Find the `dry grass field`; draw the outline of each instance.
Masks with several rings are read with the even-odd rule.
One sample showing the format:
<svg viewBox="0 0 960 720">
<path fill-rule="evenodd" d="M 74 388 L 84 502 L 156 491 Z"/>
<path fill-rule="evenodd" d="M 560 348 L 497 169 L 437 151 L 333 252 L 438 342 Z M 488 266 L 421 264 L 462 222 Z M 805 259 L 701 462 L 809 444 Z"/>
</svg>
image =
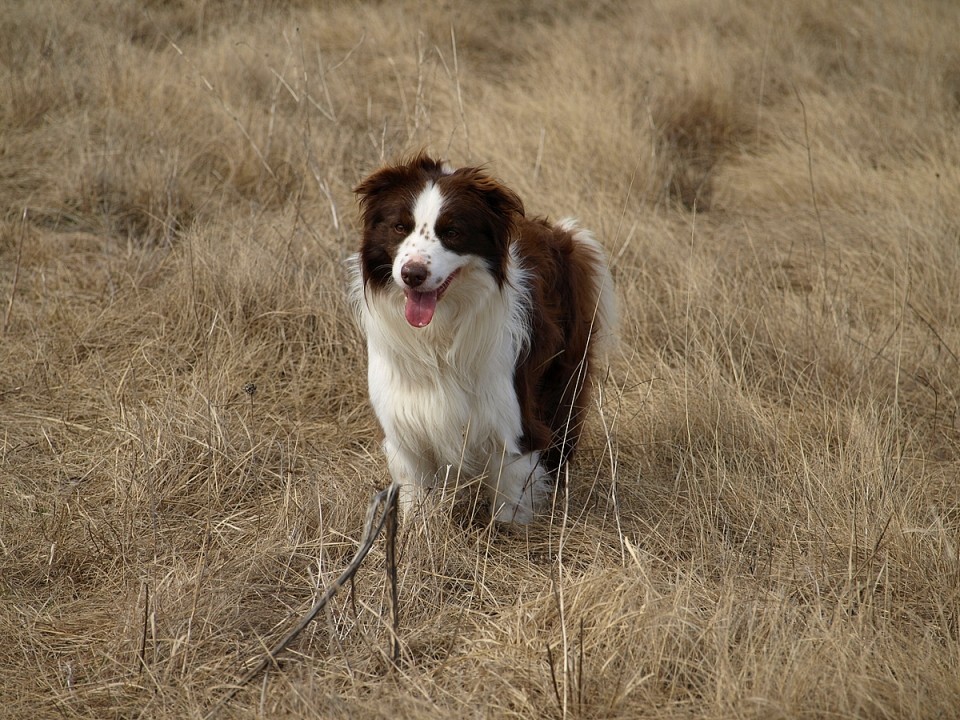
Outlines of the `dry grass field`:
<svg viewBox="0 0 960 720">
<path fill-rule="evenodd" d="M 458 164 L 482 163 L 523 197 L 530 213 L 578 217 L 595 231 L 610 254 L 622 314 L 621 341 L 599 386 L 584 443 L 552 512 L 525 530 L 495 528 L 446 509 L 402 526 L 399 538 L 400 662 L 394 667 L 384 544 L 380 540 L 354 579 L 272 668 L 215 711 L 222 718 L 956 718 L 960 710 L 960 12 L 954 0 L 553 2 L 255 2 L 251 0 L 11 0 L 0 17 L 0 715 L 12 718 L 202 718 L 339 574 L 357 549 L 368 501 L 389 480 L 366 395 L 364 346 L 345 298 L 344 260 L 358 243 L 355 183 L 381 163 L 424 148 Z"/>
</svg>

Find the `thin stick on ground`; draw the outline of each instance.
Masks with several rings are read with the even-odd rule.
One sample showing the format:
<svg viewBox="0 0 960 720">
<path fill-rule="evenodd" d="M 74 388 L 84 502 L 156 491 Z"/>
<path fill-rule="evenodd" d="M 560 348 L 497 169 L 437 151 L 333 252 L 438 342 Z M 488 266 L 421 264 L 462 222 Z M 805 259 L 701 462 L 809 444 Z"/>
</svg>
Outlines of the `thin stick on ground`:
<svg viewBox="0 0 960 720">
<path fill-rule="evenodd" d="M 384 511 L 386 538 L 385 558 L 387 575 L 390 586 L 392 633 L 392 651 L 391 655 L 393 666 L 398 667 L 400 659 L 399 626 L 399 612 L 398 581 L 396 549 L 396 540 L 398 525 L 398 504 L 396 500 L 396 490 L 391 499 L 388 497 Z M 389 488 L 398 488 L 395 482 Z"/>
<path fill-rule="evenodd" d="M 19 280 L 22 258 L 24 239 L 26 232 L 27 212 L 27 208 L 23 209 L 21 220 L 18 247 L 13 279 L 8 303 L 4 318 L 3 329 L 3 335 L 5 336 L 8 330 L 15 297 Z"/>
<path fill-rule="evenodd" d="M 395 662 L 399 659 L 398 622 L 398 596 L 396 584 L 396 568 L 391 566 L 395 559 L 395 544 L 397 525 L 397 502 L 398 484 L 392 483 L 389 487 L 377 493 L 368 507 L 359 549 L 348 566 L 306 613 L 300 619 L 223 698 L 205 717 L 213 718 L 219 710 L 233 699 L 239 691 L 250 683 L 271 665 L 276 665 L 277 658 L 300 634 L 344 585 L 354 577 L 378 537 L 387 527 L 387 572 L 391 585 L 393 651 L 392 656 Z M 382 507 L 382 514 L 377 519 L 377 510 Z"/>
</svg>

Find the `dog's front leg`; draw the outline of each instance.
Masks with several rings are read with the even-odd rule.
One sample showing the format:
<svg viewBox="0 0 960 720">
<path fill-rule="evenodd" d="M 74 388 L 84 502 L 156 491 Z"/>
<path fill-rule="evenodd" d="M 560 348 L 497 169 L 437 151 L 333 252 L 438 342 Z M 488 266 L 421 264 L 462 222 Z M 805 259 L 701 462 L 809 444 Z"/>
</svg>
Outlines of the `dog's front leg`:
<svg viewBox="0 0 960 720">
<path fill-rule="evenodd" d="M 485 484 L 491 507 L 491 515 L 496 522 L 522 524 L 529 524 L 533 519 L 537 509 L 541 507 L 551 488 L 550 476 L 539 463 L 539 452 L 521 454 L 505 454 L 492 458 L 489 467 L 489 471 Z"/>
<path fill-rule="evenodd" d="M 404 518 L 408 518 L 423 505 L 425 499 L 433 484 L 433 473 L 428 465 L 415 453 L 388 438 L 384 443 L 383 448 L 392 478 L 399 486 L 398 502 L 401 513 Z"/>
</svg>

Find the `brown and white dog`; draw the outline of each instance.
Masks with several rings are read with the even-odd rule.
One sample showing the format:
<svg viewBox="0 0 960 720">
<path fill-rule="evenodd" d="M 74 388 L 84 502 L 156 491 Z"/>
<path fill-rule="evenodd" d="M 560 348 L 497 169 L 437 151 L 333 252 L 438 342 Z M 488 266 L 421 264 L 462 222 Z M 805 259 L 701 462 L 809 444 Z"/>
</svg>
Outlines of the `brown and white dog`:
<svg viewBox="0 0 960 720">
<path fill-rule="evenodd" d="M 368 344 L 369 397 L 385 434 L 384 451 L 405 512 L 421 501 L 431 488 L 459 477 L 481 477 L 495 520 L 527 524 L 578 443 L 587 403 L 587 394 L 598 341 L 614 332 L 616 310 L 611 280 L 602 249 L 590 233 L 568 219 L 555 224 L 543 219 L 527 219 L 520 197 L 478 168 L 455 168 L 421 154 L 409 161 L 380 169 L 358 185 L 363 234 L 359 253 L 353 259 L 352 294 Z"/>
</svg>

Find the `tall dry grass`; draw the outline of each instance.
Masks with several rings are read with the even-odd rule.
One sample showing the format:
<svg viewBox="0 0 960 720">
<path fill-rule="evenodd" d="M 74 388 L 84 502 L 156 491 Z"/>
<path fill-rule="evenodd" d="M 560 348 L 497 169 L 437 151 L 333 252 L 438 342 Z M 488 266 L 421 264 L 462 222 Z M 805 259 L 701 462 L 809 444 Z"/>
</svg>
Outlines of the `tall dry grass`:
<svg viewBox="0 0 960 720">
<path fill-rule="evenodd" d="M 382 548 L 284 660 L 220 711 L 220 717 L 422 718 L 955 717 L 960 704 L 960 55 L 960 16 L 952 2 L 671 2 L 391 3 L 113 2 L 10 3 L 0 20 L 0 714 L 9 717 L 202 717 L 339 572 L 355 551 L 368 498 L 388 481 L 365 391 L 363 346 L 345 301 L 342 262 L 357 242 L 353 184 L 380 162 L 423 147 L 458 162 L 485 163 L 538 213 L 578 216 L 597 232 L 611 257 L 623 314 L 622 338 L 567 485 L 551 514 L 523 532 L 474 525 L 447 511 L 400 533 L 401 667 L 392 669 Z"/>
</svg>

